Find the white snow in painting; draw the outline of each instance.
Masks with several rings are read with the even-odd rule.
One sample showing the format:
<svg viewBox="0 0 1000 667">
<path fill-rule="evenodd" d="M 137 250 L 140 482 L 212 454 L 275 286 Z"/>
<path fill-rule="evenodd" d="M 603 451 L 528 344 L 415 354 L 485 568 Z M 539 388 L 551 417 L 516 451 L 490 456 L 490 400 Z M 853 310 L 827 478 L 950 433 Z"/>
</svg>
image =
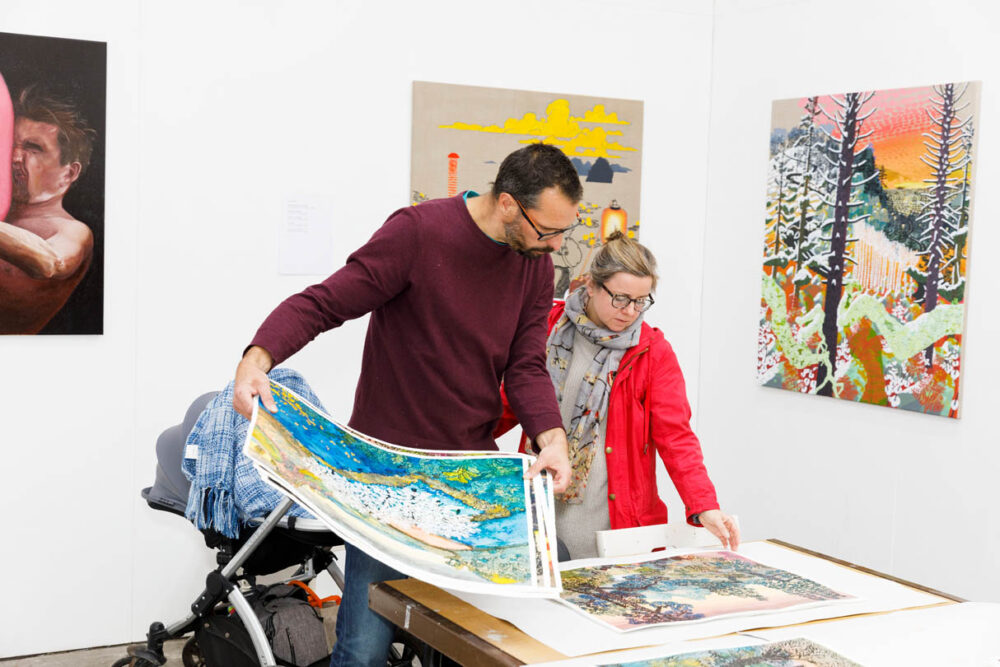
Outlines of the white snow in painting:
<svg viewBox="0 0 1000 667">
<path fill-rule="evenodd" d="M 471 519 L 477 512 L 460 502 L 442 495 L 436 495 L 414 484 L 401 487 L 394 487 L 356 482 L 330 472 L 328 468 L 312 459 L 306 463 L 307 470 L 321 479 L 330 496 L 341 500 L 363 515 L 367 515 L 385 524 L 413 526 L 428 533 L 456 539 L 474 535 L 480 526 Z"/>
</svg>

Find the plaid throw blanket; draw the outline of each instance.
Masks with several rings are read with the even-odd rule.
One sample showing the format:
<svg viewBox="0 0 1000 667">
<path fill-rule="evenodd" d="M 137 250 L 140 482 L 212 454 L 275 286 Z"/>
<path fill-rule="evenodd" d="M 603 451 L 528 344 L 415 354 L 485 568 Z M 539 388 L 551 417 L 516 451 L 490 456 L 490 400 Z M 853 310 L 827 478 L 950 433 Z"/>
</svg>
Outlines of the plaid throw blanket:
<svg viewBox="0 0 1000 667">
<path fill-rule="evenodd" d="M 230 382 L 223 391 L 214 397 L 203 411 L 187 439 L 182 467 L 185 476 L 192 482 L 185 514 L 199 530 L 210 529 L 231 538 L 238 537 L 240 527 L 253 518 L 264 516 L 276 507 L 283 495 L 263 481 L 251 462 L 241 451 L 250 422 L 235 411 L 232 404 L 234 383 Z M 304 379 L 293 369 L 275 368 L 268 374 L 271 379 L 288 387 L 321 409 L 325 409 Z M 311 514 L 296 504 L 288 513 L 293 516 L 313 518 Z"/>
</svg>

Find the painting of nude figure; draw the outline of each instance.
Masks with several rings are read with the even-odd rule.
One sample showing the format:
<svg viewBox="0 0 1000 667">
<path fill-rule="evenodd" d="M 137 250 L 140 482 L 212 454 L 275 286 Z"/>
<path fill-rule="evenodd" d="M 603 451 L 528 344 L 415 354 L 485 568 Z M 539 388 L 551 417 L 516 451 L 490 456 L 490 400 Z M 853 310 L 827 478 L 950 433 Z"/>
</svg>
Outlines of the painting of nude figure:
<svg viewBox="0 0 1000 667">
<path fill-rule="evenodd" d="M 0 335 L 94 335 L 103 333 L 104 297 L 105 138 L 107 50 L 105 43 L 5 33 L 0 32 Z"/>
</svg>

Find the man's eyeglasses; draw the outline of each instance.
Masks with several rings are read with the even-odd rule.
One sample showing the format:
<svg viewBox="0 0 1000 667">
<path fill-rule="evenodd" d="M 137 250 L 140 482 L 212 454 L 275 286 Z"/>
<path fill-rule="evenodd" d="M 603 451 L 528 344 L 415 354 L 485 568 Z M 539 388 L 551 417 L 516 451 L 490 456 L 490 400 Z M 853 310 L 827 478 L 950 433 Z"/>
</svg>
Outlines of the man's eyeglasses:
<svg viewBox="0 0 1000 667">
<path fill-rule="evenodd" d="M 532 228 L 537 233 L 538 240 L 542 240 L 562 235 L 568 233 L 581 224 L 580 216 L 578 212 L 575 222 L 566 228 L 550 232 L 541 232 L 517 198 L 511 195 L 521 212 Z"/>
<path fill-rule="evenodd" d="M 623 310 L 627 308 L 630 303 L 634 303 L 637 312 L 644 312 L 650 308 L 655 302 L 652 295 L 635 298 L 633 299 L 626 295 L 612 293 L 603 283 L 601 286 L 611 297 L 611 303 L 613 307 Z"/>
</svg>

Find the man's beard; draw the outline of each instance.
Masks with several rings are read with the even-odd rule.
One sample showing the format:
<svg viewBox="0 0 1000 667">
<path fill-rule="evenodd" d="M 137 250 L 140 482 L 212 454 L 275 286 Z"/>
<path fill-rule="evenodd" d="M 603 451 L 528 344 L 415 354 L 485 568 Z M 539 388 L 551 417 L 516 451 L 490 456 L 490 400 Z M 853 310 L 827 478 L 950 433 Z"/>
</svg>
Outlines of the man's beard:
<svg viewBox="0 0 1000 667">
<path fill-rule="evenodd" d="M 510 248 L 522 256 L 531 259 L 537 259 L 553 252 L 555 250 L 550 246 L 544 246 L 540 248 L 529 248 L 525 243 L 523 236 L 518 229 L 520 225 L 516 222 L 504 223 L 504 240 Z"/>
</svg>

